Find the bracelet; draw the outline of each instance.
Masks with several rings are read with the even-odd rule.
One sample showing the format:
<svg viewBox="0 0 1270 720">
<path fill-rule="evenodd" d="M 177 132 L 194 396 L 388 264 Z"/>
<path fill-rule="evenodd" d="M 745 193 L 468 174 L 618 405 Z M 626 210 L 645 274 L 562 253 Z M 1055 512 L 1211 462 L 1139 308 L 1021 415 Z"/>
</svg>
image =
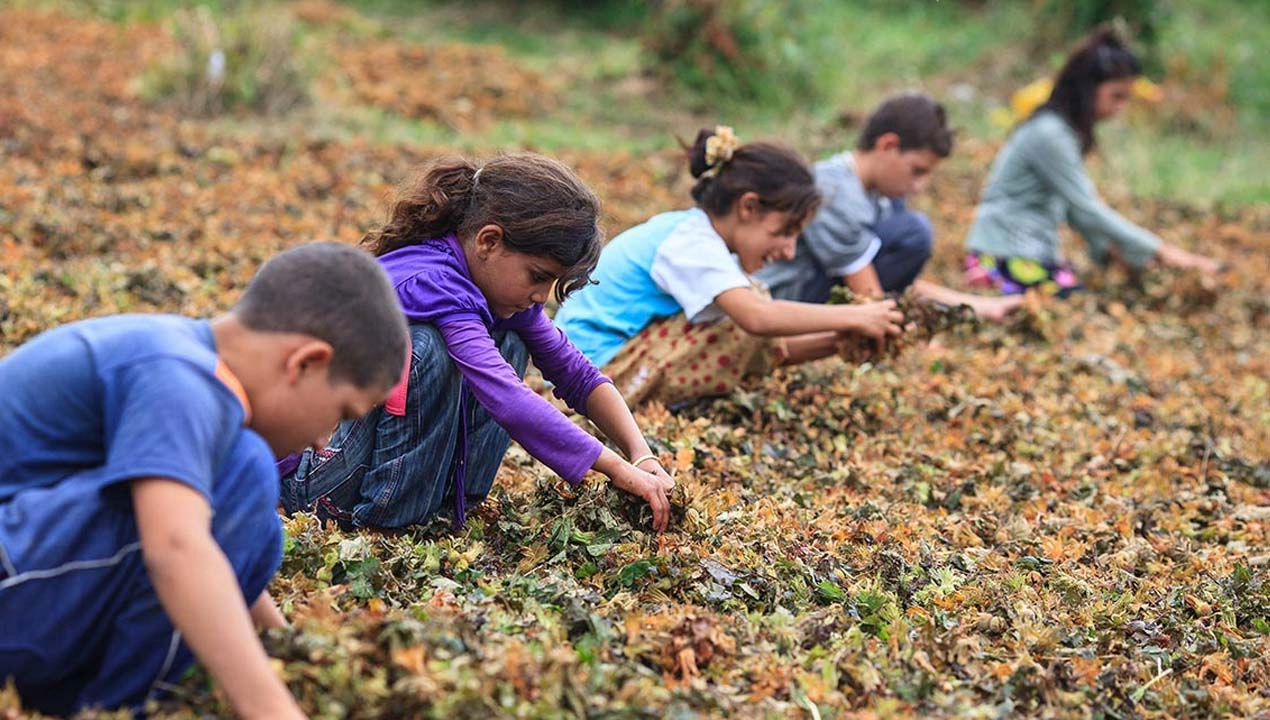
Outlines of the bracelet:
<svg viewBox="0 0 1270 720">
<path fill-rule="evenodd" d="M 654 453 L 650 453 L 645 455 L 631 461 L 631 465 L 638 467 L 642 462 L 646 461 L 651 459 L 657 461 L 660 466 L 660 460 L 658 456 Z"/>
</svg>

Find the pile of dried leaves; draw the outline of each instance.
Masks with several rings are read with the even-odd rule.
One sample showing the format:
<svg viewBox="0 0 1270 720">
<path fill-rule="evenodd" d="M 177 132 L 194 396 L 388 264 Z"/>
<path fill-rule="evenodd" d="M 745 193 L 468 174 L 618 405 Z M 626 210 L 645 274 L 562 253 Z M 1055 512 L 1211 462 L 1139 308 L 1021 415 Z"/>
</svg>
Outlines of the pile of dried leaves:
<svg viewBox="0 0 1270 720">
<path fill-rule="evenodd" d="M 516 449 L 506 459 L 494 493 L 460 533 L 439 524 L 399 534 L 342 533 L 301 515 L 288 521 L 284 567 L 272 587 L 295 627 L 266 638 L 278 669 L 313 717 L 939 717 L 1169 717 L 1250 716 L 1270 709 L 1270 402 L 1267 300 L 1270 281 L 1270 207 L 1215 213 L 1147 201 L 1125 211 L 1175 242 L 1214 254 L 1231 266 L 1213 282 L 1175 275 L 1105 276 L 1099 289 L 1065 302 L 1034 298 L 1011 323 L 972 329 L 927 318 L 938 338 L 862 364 L 833 359 L 788 371 L 675 413 L 649 405 L 637 417 L 677 479 L 674 528 L 658 539 L 642 509 L 595 479 L 572 491 Z M 232 131 L 182 120 L 131 98 L 126 83 L 164 43 L 162 32 L 10 9 L 0 11 L 0 143 L 0 353 L 58 322 L 127 309 L 210 315 L 226 307 L 262 260 L 281 248 L 318 237 L 353 242 L 381 216 L 385 191 L 435 150 Z M 614 232 L 687 198 L 673 151 L 653 158 L 563 153 L 605 199 Z M 981 176 L 949 175 L 924 202 L 938 233 L 933 278 L 956 286 L 958 248 Z M 197 674 L 155 716 L 183 718 L 227 714 L 224 700 Z M 0 693 L 0 714 L 21 717 L 14 694 Z M 58 59 L 72 45 L 76 66 Z"/>
</svg>

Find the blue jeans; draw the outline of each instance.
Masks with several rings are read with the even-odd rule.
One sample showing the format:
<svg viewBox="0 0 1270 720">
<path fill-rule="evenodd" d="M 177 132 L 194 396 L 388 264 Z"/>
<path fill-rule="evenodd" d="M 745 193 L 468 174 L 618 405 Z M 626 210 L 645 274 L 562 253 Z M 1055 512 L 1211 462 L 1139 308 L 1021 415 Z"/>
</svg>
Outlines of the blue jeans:
<svg viewBox="0 0 1270 720">
<path fill-rule="evenodd" d="M 456 500 L 457 478 L 463 479 L 463 505 L 473 507 L 486 497 L 511 438 L 474 399 L 450 357 L 443 337 L 433 324 L 411 325 L 412 353 L 405 416 L 394 416 L 379 407 L 363 418 L 342 423 L 324 451 L 305 451 L 296 470 L 282 478 L 281 499 L 287 513 L 312 509 L 320 500 L 323 510 L 358 527 L 394 528 L 424 523 Z M 493 333 L 502 356 L 523 378 L 528 362 L 527 348 L 516 333 L 510 331 Z"/>
<path fill-rule="evenodd" d="M 902 292 L 914 282 L 931 256 L 933 232 L 928 218 L 923 214 L 908 210 L 902 200 L 896 198 L 893 202 L 894 213 L 872 228 L 881 241 L 881 246 L 872 263 L 884 292 Z"/>
</svg>

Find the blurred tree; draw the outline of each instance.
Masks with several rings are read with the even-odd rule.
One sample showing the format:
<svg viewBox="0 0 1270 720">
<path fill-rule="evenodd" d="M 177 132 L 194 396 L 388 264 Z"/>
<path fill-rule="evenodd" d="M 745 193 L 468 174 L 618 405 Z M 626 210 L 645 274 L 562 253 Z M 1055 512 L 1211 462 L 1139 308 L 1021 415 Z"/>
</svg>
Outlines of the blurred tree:
<svg viewBox="0 0 1270 720">
<path fill-rule="evenodd" d="M 642 40 L 651 57 L 653 71 L 697 94 L 703 106 L 722 98 L 752 101 L 783 107 L 795 97 L 814 91 L 813 66 L 807 50 L 793 34 L 807 10 L 805 2 L 793 1 L 778 4 L 756 0 L 654 0 Z"/>
</svg>

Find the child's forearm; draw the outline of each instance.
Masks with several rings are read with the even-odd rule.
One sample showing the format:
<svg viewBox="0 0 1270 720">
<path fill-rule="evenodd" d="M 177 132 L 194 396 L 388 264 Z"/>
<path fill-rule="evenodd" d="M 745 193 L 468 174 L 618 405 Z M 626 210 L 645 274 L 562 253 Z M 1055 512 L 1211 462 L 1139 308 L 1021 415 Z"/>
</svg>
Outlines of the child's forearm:
<svg viewBox="0 0 1270 720">
<path fill-rule="evenodd" d="M 253 628 L 250 614 L 242 599 L 233 569 L 210 533 L 210 509 L 201 495 L 187 487 L 168 480 L 143 480 L 133 482 L 133 498 L 144 559 L 153 586 L 161 604 L 191 650 L 225 691 L 238 714 L 244 717 L 303 717 L 291 696 L 273 670 Z"/>
<path fill-rule="evenodd" d="M 152 562 L 148 556 L 147 564 L 154 587 L 164 608 L 187 644 L 224 690 L 238 713 L 245 718 L 286 716 L 299 713 L 288 691 L 273 671 L 252 626 L 229 563 L 208 534 L 203 541 L 189 538 L 180 548 L 165 552 L 163 558 Z"/>
<path fill-rule="evenodd" d="M 783 361 L 784 365 L 795 365 L 827 357 L 840 351 L 842 339 L 838 333 L 812 333 L 787 338 L 786 343 L 787 354 Z"/>
<path fill-rule="evenodd" d="M 263 629 L 286 627 L 288 623 L 267 591 L 264 591 L 252 606 L 250 612 L 252 620 L 256 628 Z"/>
<path fill-rule="evenodd" d="M 645 457 L 651 454 L 648 444 L 620 393 L 611 383 L 605 382 L 597 386 L 587 398 L 587 415 L 605 435 L 610 440 L 623 450 L 630 461 Z"/>
<path fill-rule="evenodd" d="M 752 335 L 763 337 L 784 337 L 823 332 L 851 332 L 869 329 L 865 334 L 873 334 L 880 316 L 895 305 L 890 300 L 879 303 L 835 305 L 768 299 L 748 288 L 734 288 L 716 296 L 716 303 L 741 329 Z"/>
<path fill-rule="evenodd" d="M 884 292 L 876 272 L 872 264 L 868 264 L 859 271 L 843 277 L 844 284 L 856 295 L 867 298 L 878 298 L 883 296 Z"/>
</svg>

